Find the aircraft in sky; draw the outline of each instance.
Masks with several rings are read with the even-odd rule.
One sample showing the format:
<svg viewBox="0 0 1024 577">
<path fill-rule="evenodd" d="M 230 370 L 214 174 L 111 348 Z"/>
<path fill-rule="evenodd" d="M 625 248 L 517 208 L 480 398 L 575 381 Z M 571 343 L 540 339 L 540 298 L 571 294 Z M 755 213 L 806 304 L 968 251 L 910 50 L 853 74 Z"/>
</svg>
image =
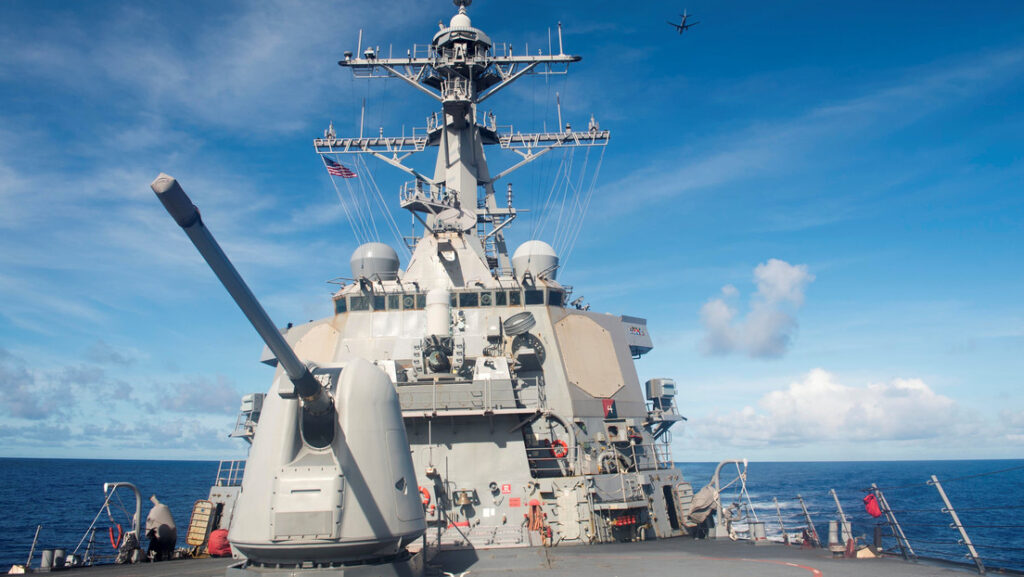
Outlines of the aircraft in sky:
<svg viewBox="0 0 1024 577">
<path fill-rule="evenodd" d="M 684 8 L 684 12 L 680 15 L 681 19 L 680 23 L 676 25 L 673 21 L 668 21 L 668 25 L 675 27 L 680 35 L 685 31 L 690 28 L 700 23 L 698 22 L 694 22 L 688 23 L 687 21 L 690 15 L 689 16 Z"/>
</svg>

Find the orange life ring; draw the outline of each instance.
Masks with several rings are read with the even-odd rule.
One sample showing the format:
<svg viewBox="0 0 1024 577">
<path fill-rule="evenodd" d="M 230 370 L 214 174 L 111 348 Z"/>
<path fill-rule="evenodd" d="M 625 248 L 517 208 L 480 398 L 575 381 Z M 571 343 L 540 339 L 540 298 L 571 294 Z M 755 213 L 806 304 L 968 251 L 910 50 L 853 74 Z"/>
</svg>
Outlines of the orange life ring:
<svg viewBox="0 0 1024 577">
<path fill-rule="evenodd" d="M 551 443 L 550 451 L 552 455 L 556 458 L 563 458 L 567 456 L 569 451 L 568 446 L 566 442 L 562 440 L 556 440 Z"/>
<path fill-rule="evenodd" d="M 428 506 L 431 501 L 431 496 L 429 490 L 422 486 L 419 486 L 419 491 L 421 495 L 421 501 L 424 506 Z"/>
<path fill-rule="evenodd" d="M 108 533 L 111 545 L 112 545 L 113 549 L 117 550 L 120 542 L 123 535 L 121 525 L 117 524 L 117 536 L 115 539 L 114 532 L 114 526 L 108 527 Z"/>
</svg>

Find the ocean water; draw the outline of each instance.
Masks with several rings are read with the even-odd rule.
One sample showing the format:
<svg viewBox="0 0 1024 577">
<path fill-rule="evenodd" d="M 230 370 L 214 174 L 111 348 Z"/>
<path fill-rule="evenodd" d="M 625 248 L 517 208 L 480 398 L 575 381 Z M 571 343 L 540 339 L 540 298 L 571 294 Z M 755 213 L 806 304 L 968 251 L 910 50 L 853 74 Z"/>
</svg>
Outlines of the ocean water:
<svg viewBox="0 0 1024 577">
<path fill-rule="evenodd" d="M 782 535 L 773 497 L 778 500 L 784 526 L 789 533 L 798 533 L 804 522 L 796 495 L 802 495 L 822 540 L 827 539 L 828 520 L 836 518 L 836 505 L 828 490 L 835 489 L 855 535 L 871 540 L 877 521 L 866 513 L 861 499 L 872 482 L 881 487 L 917 554 L 969 562 L 946 513 L 936 488 L 925 483 L 936 474 L 986 565 L 1024 569 L 1024 460 L 978 460 L 964 461 L 840 462 L 751 462 L 747 471 L 747 487 L 755 514 L 765 523 L 769 536 Z M 0 573 L 15 563 L 25 563 L 37 525 L 42 525 L 35 559 L 38 564 L 39 549 L 62 547 L 73 551 L 103 503 L 103 482 L 126 481 L 138 486 L 143 496 L 142 517 L 151 508 L 147 498 L 153 493 L 170 508 L 179 527 L 179 547 L 184 544 L 184 532 L 194 501 L 205 498 L 217 472 L 217 462 L 191 461 L 65 460 L 49 459 L 0 459 L 0 548 Z M 677 464 L 697 490 L 709 481 L 716 463 L 681 463 Z M 135 508 L 131 492 L 120 490 L 121 499 L 112 501 L 111 512 L 127 530 L 126 512 Z M 111 524 L 103 511 L 95 541 L 100 553 L 112 554 L 106 528 Z M 735 467 L 730 466 L 722 472 L 723 483 L 735 477 Z M 723 501 L 732 502 L 737 496 L 732 488 L 723 491 Z M 895 545 L 890 537 L 883 542 L 887 547 Z"/>
<path fill-rule="evenodd" d="M 184 535 L 194 501 L 206 498 L 216 476 L 218 465 L 216 461 L 90 460 L 55 459 L 0 459 L 0 523 L 0 573 L 5 573 L 11 564 L 25 564 L 37 525 L 41 525 L 34 563 L 37 567 L 41 548 L 65 548 L 69 554 L 74 550 L 104 502 L 104 482 L 130 482 L 138 487 L 142 496 L 142 524 L 151 506 L 148 498 L 153 494 L 170 508 L 179 529 L 178 546 L 184 546 Z M 116 498 L 111 501 L 110 512 L 126 532 L 130 526 L 129 515 L 134 513 L 135 501 L 133 492 L 119 488 Z M 111 524 L 104 511 L 97 526 L 103 528 L 95 534 L 98 552 L 106 555 L 114 554 L 107 529 Z"/>
<path fill-rule="evenodd" d="M 868 544 L 873 541 L 874 527 L 885 520 L 872 518 L 865 510 L 863 499 L 873 482 L 880 488 L 911 546 L 918 555 L 968 563 L 973 567 L 958 531 L 950 526 L 952 520 L 935 486 L 927 484 L 933 474 L 938 478 L 978 554 L 987 566 L 1024 570 L 1024 460 L 964 460 L 956 461 L 808 462 L 751 462 L 747 471 L 747 491 L 758 519 L 764 522 L 769 538 L 781 536 L 780 520 L 773 498 L 777 499 L 787 533 L 797 533 L 806 525 L 797 495 L 802 496 L 821 540 L 828 540 L 828 521 L 838 519 L 836 502 L 828 490 L 834 489 L 851 526 L 852 534 Z M 709 481 L 716 467 L 715 463 L 677 463 L 696 491 Z M 897 546 L 888 525 L 883 525 L 883 546 L 888 549 Z M 736 466 L 728 465 L 721 474 L 723 484 L 736 476 Z M 734 489 L 722 490 L 724 504 L 737 499 Z"/>
</svg>

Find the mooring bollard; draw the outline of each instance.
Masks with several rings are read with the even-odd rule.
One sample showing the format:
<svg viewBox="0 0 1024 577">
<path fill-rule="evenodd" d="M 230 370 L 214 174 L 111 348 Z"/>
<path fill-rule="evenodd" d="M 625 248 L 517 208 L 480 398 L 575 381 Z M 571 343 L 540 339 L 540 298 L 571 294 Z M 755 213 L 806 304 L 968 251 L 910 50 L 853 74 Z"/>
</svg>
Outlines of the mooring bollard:
<svg viewBox="0 0 1024 577">
<path fill-rule="evenodd" d="M 836 520 L 829 520 L 828 545 L 829 552 L 832 552 L 833 556 L 840 556 L 844 554 L 845 548 L 839 537 L 839 522 Z"/>
<path fill-rule="evenodd" d="M 40 565 L 38 570 L 42 572 L 47 572 L 51 571 L 54 555 L 53 549 L 43 549 L 41 553 L 41 558 Z"/>
<path fill-rule="evenodd" d="M 764 522 L 759 521 L 749 522 L 750 532 L 750 538 L 755 545 L 763 545 L 768 543 L 766 535 L 766 531 Z"/>
</svg>

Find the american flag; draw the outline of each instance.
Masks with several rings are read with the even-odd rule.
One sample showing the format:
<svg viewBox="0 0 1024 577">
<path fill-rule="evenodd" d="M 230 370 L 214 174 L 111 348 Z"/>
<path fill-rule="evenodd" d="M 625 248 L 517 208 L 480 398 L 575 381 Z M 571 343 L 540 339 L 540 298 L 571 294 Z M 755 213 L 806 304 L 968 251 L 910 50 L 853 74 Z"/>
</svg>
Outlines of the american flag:
<svg viewBox="0 0 1024 577">
<path fill-rule="evenodd" d="M 323 158 L 327 171 L 330 175 L 337 176 L 344 178 L 356 178 L 357 174 L 353 171 L 337 162 L 325 156 Z"/>
</svg>

